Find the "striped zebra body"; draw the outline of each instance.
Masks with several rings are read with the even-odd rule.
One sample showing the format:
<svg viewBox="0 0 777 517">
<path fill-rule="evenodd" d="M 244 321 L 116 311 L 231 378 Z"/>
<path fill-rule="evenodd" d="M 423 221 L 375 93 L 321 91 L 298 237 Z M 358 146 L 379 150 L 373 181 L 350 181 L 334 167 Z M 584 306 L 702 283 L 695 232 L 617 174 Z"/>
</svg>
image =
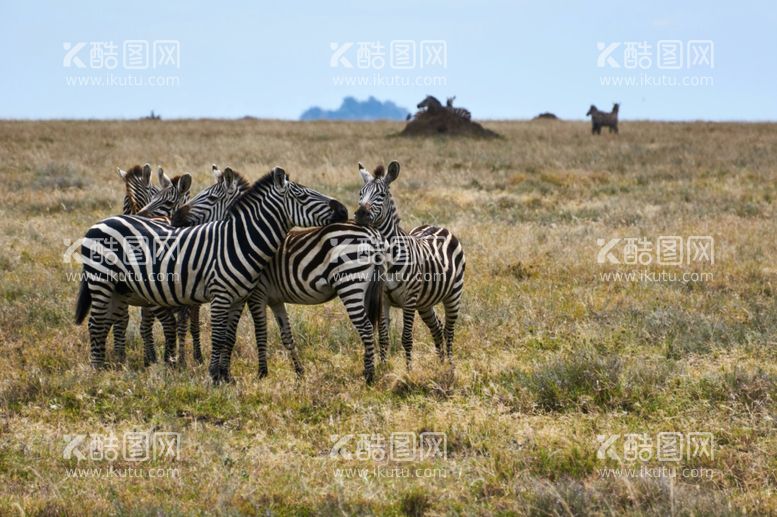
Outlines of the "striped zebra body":
<svg viewBox="0 0 777 517">
<path fill-rule="evenodd" d="M 456 97 L 449 97 L 446 102 L 446 108 L 459 118 L 462 118 L 467 120 L 471 120 L 471 113 L 468 109 L 453 106 L 453 103 Z"/>
<path fill-rule="evenodd" d="M 267 340 L 266 307 L 270 307 L 278 322 L 284 347 L 289 351 L 295 371 L 300 375 L 304 372 L 294 342 L 285 303 L 317 305 L 339 297 L 345 306 L 350 319 L 362 339 L 365 350 L 365 376 L 371 381 L 373 376 L 374 334 L 373 324 L 377 324 L 382 288 L 380 274 L 382 268 L 380 258 L 374 255 L 379 249 L 380 236 L 376 230 L 348 223 L 335 223 L 320 228 L 289 232 L 265 270 L 260 274 L 258 283 L 247 300 L 254 323 L 259 363 L 259 376 L 267 376 L 266 346 Z M 210 220 L 223 218 L 226 211 L 246 185 L 242 179 L 220 174 L 214 165 L 217 183 L 199 194 L 173 216 L 173 224 L 179 226 L 202 224 Z"/>
<path fill-rule="evenodd" d="M 169 215 L 174 206 L 167 207 L 167 200 L 163 204 L 159 202 L 160 197 L 167 199 L 171 197 L 168 191 L 172 189 L 179 193 L 178 186 L 180 180 L 191 182 L 190 175 L 168 179 L 161 168 L 158 171 L 160 182 L 164 187 L 161 191 L 151 183 L 151 166 L 147 163 L 142 167 L 136 166 L 126 172 L 118 168 L 118 173 L 125 183 L 125 194 L 123 202 L 123 210 L 125 215 L 144 213 L 161 217 L 165 214 Z M 171 353 L 174 349 L 174 344 L 170 340 L 175 338 L 171 332 L 175 324 L 175 320 L 168 310 L 156 307 L 142 307 L 141 312 L 140 334 L 144 343 L 144 362 L 146 366 L 156 361 L 156 355 L 153 337 L 153 325 L 155 317 L 162 323 L 165 335 L 165 357 L 167 361 L 173 360 Z M 114 353 L 117 363 L 122 364 L 126 361 L 126 332 L 129 316 L 128 311 L 117 310 L 113 318 L 117 321 L 113 326 L 114 342 Z"/>
<path fill-rule="evenodd" d="M 471 120 L 471 112 L 465 108 L 457 107 L 450 107 L 449 110 L 453 112 L 456 116 L 467 120 Z"/>
<path fill-rule="evenodd" d="M 347 212 L 341 204 L 314 191 L 289 181 L 285 171 L 276 167 L 272 172 L 259 180 L 235 202 L 225 220 L 188 228 L 177 228 L 136 216 L 117 216 L 99 222 L 88 230 L 82 250 L 84 274 L 76 309 L 76 323 L 80 323 L 92 307 L 89 322 L 91 344 L 91 362 L 96 368 L 104 365 L 105 337 L 114 319 L 112 315 L 130 305 L 153 305 L 165 307 L 179 307 L 210 302 L 213 326 L 210 374 L 215 382 L 229 379 L 229 360 L 234 342 L 234 333 L 243 303 L 257 282 L 259 276 L 292 226 L 314 226 L 346 218 Z M 145 248 L 136 256 L 123 249 L 131 242 L 146 243 Z"/>
<path fill-rule="evenodd" d="M 452 364 L 452 349 L 455 325 L 458 315 L 464 282 L 465 258 L 463 249 L 457 238 L 445 228 L 426 225 L 420 226 L 407 233 L 399 226 L 400 220 L 388 186 L 399 175 L 399 163 L 391 162 L 386 175 L 381 165 L 371 174 L 360 165 L 360 173 L 365 184 L 360 193 L 359 208 L 356 213 L 356 222 L 375 227 L 390 246 L 390 255 L 385 284 L 385 297 L 380 325 L 380 348 L 381 360 L 385 359 L 388 343 L 389 306 L 398 307 L 403 311 L 402 343 L 409 369 L 412 357 L 412 331 L 416 310 L 430 331 L 440 359 L 447 357 Z M 445 311 L 445 322 L 442 326 L 434 311 L 434 305 L 443 304 Z"/>
<path fill-rule="evenodd" d="M 368 384 L 374 380 L 374 327 L 379 322 L 382 293 L 382 262 L 380 256 L 380 236 L 377 231 L 350 223 L 337 223 L 314 229 L 289 233 L 248 299 L 255 326 L 260 376 L 267 375 L 266 350 L 267 335 L 266 324 L 266 306 L 270 306 L 279 325 L 283 345 L 290 353 L 295 370 L 300 376 L 304 371 L 295 348 L 285 304 L 318 305 L 339 297 L 360 337 L 364 347 L 364 374 Z"/>
</svg>

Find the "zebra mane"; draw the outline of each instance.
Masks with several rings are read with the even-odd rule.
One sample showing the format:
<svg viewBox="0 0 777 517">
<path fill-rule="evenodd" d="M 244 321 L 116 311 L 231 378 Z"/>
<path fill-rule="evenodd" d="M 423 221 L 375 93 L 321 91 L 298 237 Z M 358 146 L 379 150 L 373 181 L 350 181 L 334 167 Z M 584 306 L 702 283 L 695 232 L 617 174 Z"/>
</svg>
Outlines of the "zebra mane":
<svg viewBox="0 0 777 517">
<path fill-rule="evenodd" d="M 125 183 L 125 198 L 128 203 L 128 208 L 130 209 L 130 213 L 134 213 L 140 210 L 145 203 L 139 200 L 130 190 L 130 182 L 135 178 L 142 180 L 143 172 L 143 167 L 139 165 L 135 165 L 127 171 L 127 175 L 124 179 Z"/>
<path fill-rule="evenodd" d="M 241 207 L 255 198 L 257 194 L 260 194 L 269 187 L 272 187 L 273 180 L 273 176 L 272 172 L 269 172 L 248 187 L 246 191 L 237 198 L 227 212 L 227 217 L 237 213 Z"/>
<path fill-rule="evenodd" d="M 243 175 L 233 170 L 234 177 L 237 182 L 237 188 L 242 191 L 248 191 L 251 186 L 247 180 L 245 179 Z"/>
<path fill-rule="evenodd" d="M 187 219 L 191 210 L 191 205 L 187 203 L 176 210 L 173 215 L 171 221 L 171 225 L 176 227 L 189 226 L 190 224 Z M 237 183 L 237 189 L 243 193 L 247 192 L 251 186 L 244 176 L 236 171 L 232 171 L 234 175 L 234 179 Z M 234 200 L 230 206 L 232 206 L 242 197 L 242 193 L 241 196 Z M 206 189 L 211 189 L 217 185 L 215 184 Z"/>
<path fill-rule="evenodd" d="M 378 164 L 375 168 L 373 172 L 373 177 L 377 179 L 380 178 L 384 177 L 385 173 L 385 169 L 383 165 L 382 164 Z"/>
</svg>

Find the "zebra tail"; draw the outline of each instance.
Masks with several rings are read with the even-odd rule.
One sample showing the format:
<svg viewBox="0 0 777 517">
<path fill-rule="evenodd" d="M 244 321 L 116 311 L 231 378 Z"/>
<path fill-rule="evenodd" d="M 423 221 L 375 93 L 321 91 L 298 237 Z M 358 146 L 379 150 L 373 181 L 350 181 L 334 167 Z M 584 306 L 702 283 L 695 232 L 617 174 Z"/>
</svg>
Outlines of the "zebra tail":
<svg viewBox="0 0 777 517">
<path fill-rule="evenodd" d="M 380 270 L 375 270 L 369 282 L 365 295 L 365 306 L 367 315 L 374 328 L 377 327 L 382 311 L 384 280 Z"/>
<path fill-rule="evenodd" d="M 75 318 L 75 322 L 78 326 L 82 323 L 88 313 L 91 306 L 92 299 L 85 276 L 81 281 L 80 288 L 76 304 Z"/>
</svg>

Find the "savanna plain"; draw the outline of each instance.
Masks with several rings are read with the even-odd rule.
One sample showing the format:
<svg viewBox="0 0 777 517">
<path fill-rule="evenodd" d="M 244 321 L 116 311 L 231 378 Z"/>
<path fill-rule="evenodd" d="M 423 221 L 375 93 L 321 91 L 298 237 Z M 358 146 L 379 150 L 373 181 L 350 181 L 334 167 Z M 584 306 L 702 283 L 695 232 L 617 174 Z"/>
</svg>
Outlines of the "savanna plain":
<svg viewBox="0 0 777 517">
<path fill-rule="evenodd" d="M 621 122 L 620 135 L 592 136 L 587 123 L 554 121 L 486 122 L 502 139 L 401 138 L 399 123 L 363 123 L 193 120 L 189 121 L 2 121 L 0 130 L 0 515 L 166 514 L 346 515 L 578 515 L 725 515 L 777 513 L 777 265 L 777 124 Z M 68 247 L 99 219 L 120 213 L 124 186 L 115 169 L 150 162 L 173 174 L 192 172 L 195 192 L 211 184 L 210 165 L 229 166 L 253 180 L 280 164 L 297 181 L 341 200 L 353 213 L 361 184 L 356 162 L 370 167 L 399 160 L 402 172 L 391 188 L 406 230 L 423 223 L 446 226 L 461 239 L 467 256 L 464 296 L 454 346 L 455 368 L 438 362 L 428 330 L 416 319 L 413 369 L 407 373 L 400 344 L 399 312 L 392 312 L 390 360 L 378 368 L 375 385 L 366 386 L 362 376 L 363 349 L 341 303 L 288 308 L 306 374 L 298 381 L 271 321 L 269 376 L 259 380 L 252 323 L 245 313 L 240 324 L 231 384 L 212 386 L 205 365 L 194 364 L 188 342 L 186 367 L 143 366 L 138 309 L 131 310 L 126 367 L 94 372 L 89 365 L 88 331 L 73 323 L 79 264 L 66 260 Z M 122 436 L 131 433 L 177 433 L 179 448 L 174 458 L 81 457 L 66 449 L 75 437 Z M 387 446 L 393 433 L 443 433 L 445 440 L 437 455 L 408 461 L 357 455 L 362 436 Z M 715 257 L 659 265 L 654 247 L 662 236 L 707 237 Z M 668 461 L 656 454 L 660 433 L 713 437 L 702 454 L 683 441 L 677 457 Z M 601 251 L 613 239 L 641 239 L 644 263 L 630 264 Z M 350 434 L 349 454 L 333 454 L 333 444 Z M 203 345 L 209 353 L 209 317 L 203 308 Z M 155 334 L 159 353 L 163 340 L 158 323 Z"/>
</svg>

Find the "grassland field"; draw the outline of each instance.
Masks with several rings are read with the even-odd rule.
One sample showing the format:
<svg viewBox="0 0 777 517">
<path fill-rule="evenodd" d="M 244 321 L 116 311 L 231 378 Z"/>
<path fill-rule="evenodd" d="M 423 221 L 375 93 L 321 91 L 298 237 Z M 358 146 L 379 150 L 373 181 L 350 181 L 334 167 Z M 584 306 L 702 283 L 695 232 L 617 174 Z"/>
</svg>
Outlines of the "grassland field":
<svg viewBox="0 0 777 517">
<path fill-rule="evenodd" d="M 777 514 L 777 265 L 777 128 L 776 124 L 621 122 L 621 134 L 592 136 L 587 122 L 484 122 L 505 138 L 494 140 L 395 137 L 401 123 L 369 123 L 193 120 L 189 121 L 0 121 L 0 515 L 164 514 L 279 515 L 702 515 Z M 399 344 L 399 313 L 393 312 L 391 357 L 370 388 L 362 381 L 362 346 L 340 302 L 288 309 L 307 376 L 297 381 L 273 321 L 270 325 L 270 377 L 259 380 L 252 323 L 243 315 L 232 368 L 235 384 L 211 386 L 205 366 L 143 368 L 138 309 L 131 311 L 126 369 L 93 371 L 89 365 L 88 328 L 72 324 L 80 265 L 62 261 L 66 248 L 98 220 L 120 212 L 124 186 L 114 169 L 149 162 L 173 173 L 192 172 L 195 192 L 211 184 L 210 164 L 229 165 L 252 179 L 281 164 L 295 180 L 339 199 L 353 212 L 359 197 L 358 160 L 370 166 L 398 159 L 403 169 L 392 190 L 406 230 L 424 222 L 448 227 L 462 240 L 467 256 L 465 292 L 454 347 L 455 369 L 437 363 L 432 338 L 418 317 L 415 327 L 414 368 L 407 373 Z M 638 237 L 655 244 L 660 236 L 707 236 L 714 244 L 714 258 L 671 266 L 600 263 L 601 242 Z M 82 458 L 65 450 L 75 435 L 85 436 L 81 451 L 96 437 L 135 433 L 179 433 L 178 455 L 135 462 L 123 458 Z M 445 433 L 444 453 L 407 462 L 331 454 L 335 441 L 355 434 L 346 447 L 353 452 L 361 434 L 389 442 L 392 433 Z M 712 436 L 711 454 L 687 454 L 688 441 L 679 460 L 662 461 L 653 449 L 660 433 Z M 649 441 L 645 458 L 627 459 L 627 434 Z M 203 309 L 203 342 L 209 351 L 210 319 Z M 602 437 L 620 437 L 601 459 Z M 639 272 L 637 280 L 607 274 Z"/>
</svg>

